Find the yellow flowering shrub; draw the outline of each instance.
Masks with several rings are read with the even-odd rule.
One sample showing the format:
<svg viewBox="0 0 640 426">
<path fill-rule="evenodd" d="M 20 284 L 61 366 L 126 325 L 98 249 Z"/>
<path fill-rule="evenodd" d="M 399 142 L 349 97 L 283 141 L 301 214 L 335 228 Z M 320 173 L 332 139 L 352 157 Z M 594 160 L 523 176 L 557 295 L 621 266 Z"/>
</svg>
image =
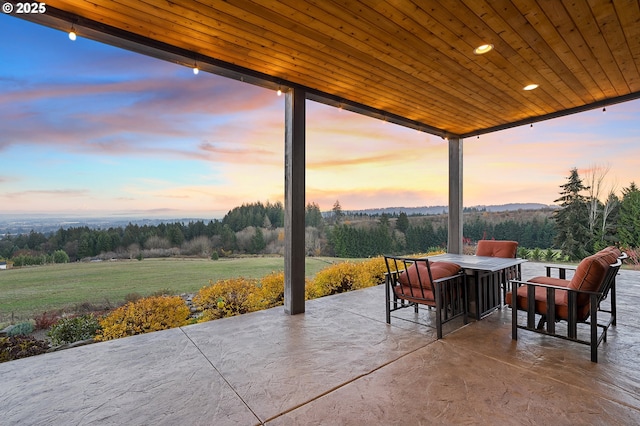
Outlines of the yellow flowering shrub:
<svg viewBox="0 0 640 426">
<path fill-rule="evenodd" d="M 259 310 L 256 300 L 260 300 L 258 295 L 259 289 L 257 285 L 258 281 L 254 279 L 247 279 L 242 277 L 216 281 L 218 282 L 209 281 L 209 285 L 200 289 L 193 299 L 193 303 L 204 312 L 199 321 L 204 321 L 237 315 Z"/>
<path fill-rule="evenodd" d="M 306 288 L 306 298 L 310 299 L 344 292 L 356 289 L 360 289 L 377 285 L 383 282 L 386 269 L 385 263 L 383 257 L 378 257 L 367 261 L 355 263 L 356 262 L 341 262 L 328 267 L 318 272 L 314 279 Z"/>
<path fill-rule="evenodd" d="M 178 296 L 158 296 L 139 299 L 134 302 L 130 302 L 113 311 L 100 321 L 101 328 L 96 335 L 96 340 L 103 341 L 177 327 L 185 325 L 189 322 L 190 311 L 182 298 Z"/>
<path fill-rule="evenodd" d="M 354 284 L 354 289 L 359 289 L 373 286 L 384 283 L 384 275 L 387 271 L 384 257 L 377 257 L 370 260 L 359 263 L 355 265 Z"/>
<path fill-rule="evenodd" d="M 254 292 L 254 296 L 252 301 L 252 305 L 259 306 L 259 309 L 266 309 L 277 306 L 282 305 L 284 298 L 284 271 L 274 272 L 260 279 L 259 287 L 259 291 Z"/>
<path fill-rule="evenodd" d="M 312 282 L 309 293 L 315 297 L 321 297 L 353 290 L 354 272 L 355 263 L 351 262 L 341 262 L 325 268 L 318 272 Z"/>
</svg>

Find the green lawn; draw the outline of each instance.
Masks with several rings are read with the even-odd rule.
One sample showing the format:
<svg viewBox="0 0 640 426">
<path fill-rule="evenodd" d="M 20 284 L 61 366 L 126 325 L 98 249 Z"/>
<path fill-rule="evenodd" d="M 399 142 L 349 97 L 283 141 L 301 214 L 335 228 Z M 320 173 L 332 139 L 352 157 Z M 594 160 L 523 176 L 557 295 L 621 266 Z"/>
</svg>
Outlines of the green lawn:
<svg viewBox="0 0 640 426">
<path fill-rule="evenodd" d="M 116 306 L 124 302 L 126 294 L 137 293 L 143 296 L 149 295 L 161 290 L 168 290 L 176 294 L 194 292 L 214 280 L 236 277 L 259 278 L 275 271 L 284 270 L 284 260 L 280 257 L 254 257 L 252 258 L 222 259 L 216 261 L 205 259 L 177 259 L 173 258 L 161 259 L 128 260 L 61 264 L 5 270 L 0 271 L 0 325 L 13 321 L 27 320 L 42 312 L 72 307 L 85 303 Z M 322 258 L 306 258 L 306 275 L 312 277 L 320 270 L 335 262 L 343 261 L 346 259 Z"/>
</svg>

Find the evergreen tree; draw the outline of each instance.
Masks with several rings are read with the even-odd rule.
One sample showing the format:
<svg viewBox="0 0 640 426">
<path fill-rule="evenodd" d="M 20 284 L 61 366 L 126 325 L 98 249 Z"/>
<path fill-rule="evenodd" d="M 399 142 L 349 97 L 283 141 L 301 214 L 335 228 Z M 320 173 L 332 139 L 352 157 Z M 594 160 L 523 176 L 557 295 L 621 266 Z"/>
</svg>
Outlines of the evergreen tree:
<svg viewBox="0 0 640 426">
<path fill-rule="evenodd" d="M 184 235 L 179 224 L 173 224 L 167 227 L 167 238 L 170 242 L 173 247 L 180 247 L 185 240 Z"/>
<path fill-rule="evenodd" d="M 587 189 L 583 184 L 576 168 L 572 168 L 566 184 L 560 186 L 562 190 L 558 199 L 553 202 L 560 203 L 560 209 L 554 212 L 554 217 L 557 232 L 555 240 L 555 245 L 571 260 L 579 260 L 589 255 L 592 250 L 593 246 L 588 224 L 589 220 L 589 213 L 586 199 L 581 193 Z"/>
<path fill-rule="evenodd" d="M 396 229 L 397 229 L 403 233 L 407 233 L 406 232 L 409 227 L 409 222 L 407 214 L 401 211 L 396 222 Z"/>
<path fill-rule="evenodd" d="M 220 235 L 221 243 L 221 247 L 225 250 L 236 250 L 236 236 L 230 226 L 225 224 L 222 228 Z"/>
<path fill-rule="evenodd" d="M 255 233 L 251 240 L 251 253 L 258 254 L 266 248 L 266 244 L 263 233 L 261 228 L 255 228 Z"/>
<path fill-rule="evenodd" d="M 623 189 L 623 197 L 620 206 L 618 225 L 618 234 L 621 245 L 631 247 L 640 247 L 640 190 L 633 181 L 629 188 Z"/>
<path fill-rule="evenodd" d="M 379 224 L 383 227 L 387 228 L 390 226 L 390 222 L 389 215 L 385 213 L 384 213 L 380 215 Z"/>
</svg>

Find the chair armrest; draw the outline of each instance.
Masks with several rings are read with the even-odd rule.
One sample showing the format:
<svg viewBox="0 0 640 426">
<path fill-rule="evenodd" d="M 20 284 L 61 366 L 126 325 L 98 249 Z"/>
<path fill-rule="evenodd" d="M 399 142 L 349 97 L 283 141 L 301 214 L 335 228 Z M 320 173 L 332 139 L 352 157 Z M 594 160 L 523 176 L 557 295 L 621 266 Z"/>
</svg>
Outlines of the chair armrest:
<svg viewBox="0 0 640 426">
<path fill-rule="evenodd" d="M 529 282 L 527 281 L 511 280 L 513 290 L 513 284 L 517 284 L 517 287 L 524 285 L 536 287 L 548 288 L 556 290 L 561 290 L 566 291 L 572 293 L 592 295 L 601 295 L 601 292 L 597 292 L 577 289 L 560 286 L 553 285 L 549 284 Z"/>
</svg>

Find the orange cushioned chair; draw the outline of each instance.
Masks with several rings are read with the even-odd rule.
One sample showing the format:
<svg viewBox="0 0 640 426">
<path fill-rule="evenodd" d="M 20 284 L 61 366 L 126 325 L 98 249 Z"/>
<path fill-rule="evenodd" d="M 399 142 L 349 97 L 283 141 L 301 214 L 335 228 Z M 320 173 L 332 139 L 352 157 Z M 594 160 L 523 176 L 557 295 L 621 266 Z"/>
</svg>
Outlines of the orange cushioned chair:
<svg viewBox="0 0 640 426">
<path fill-rule="evenodd" d="M 608 247 L 582 260 L 575 270 L 571 279 L 566 279 L 566 273 L 573 269 L 564 267 L 547 267 L 547 276 L 535 277 L 526 282 L 512 281 L 512 291 L 506 294 L 505 302 L 512 307 L 512 338 L 517 341 L 517 329 L 519 328 L 567 339 L 591 346 L 591 360 L 597 363 L 597 348 L 602 340 L 606 341 L 606 334 L 609 326 L 616 325 L 615 280 L 618 271 L 627 255 L 615 247 Z M 578 338 L 578 323 L 589 324 L 590 339 L 586 340 Z M 559 321 L 567 321 L 566 336 L 556 333 L 555 324 Z M 527 311 L 527 325 L 518 324 L 517 310 Z M 598 312 L 607 312 L 609 321 L 598 324 Z M 610 294 L 610 310 L 605 310 L 601 304 Z M 551 277 L 551 271 L 558 269 L 558 277 Z M 516 295 L 516 304 L 512 303 L 514 291 Z M 540 321 L 535 325 L 536 314 Z M 602 333 L 598 336 L 598 328 L 602 329 Z"/>
<path fill-rule="evenodd" d="M 442 324 L 460 316 L 464 316 L 464 323 L 467 324 L 466 293 L 465 275 L 459 265 L 448 262 L 431 262 L 426 258 L 419 258 L 384 256 L 387 268 L 386 281 L 386 320 L 389 325 L 391 321 L 391 312 L 400 309 L 413 306 L 417 314 L 419 303 L 436 309 L 436 321 L 437 339 L 442 338 Z"/>
<path fill-rule="evenodd" d="M 505 258 L 517 258 L 518 241 L 502 240 L 479 240 L 476 249 L 476 256 L 481 256 Z M 504 301 L 508 290 L 508 282 L 511 280 L 521 280 L 521 265 L 511 267 L 493 275 L 485 277 L 485 280 L 490 278 L 497 282 L 493 285 L 499 285 L 502 290 L 502 301 Z M 484 289 L 476 288 L 477 294 L 493 294 L 493 292 Z M 485 286 L 491 283 L 484 283 Z M 482 286 L 482 283 L 477 284 Z"/>
<path fill-rule="evenodd" d="M 514 241 L 500 240 L 480 240 L 477 245 L 476 254 L 478 256 L 482 256 L 506 258 L 515 258 L 517 254 L 518 242 Z"/>
</svg>

